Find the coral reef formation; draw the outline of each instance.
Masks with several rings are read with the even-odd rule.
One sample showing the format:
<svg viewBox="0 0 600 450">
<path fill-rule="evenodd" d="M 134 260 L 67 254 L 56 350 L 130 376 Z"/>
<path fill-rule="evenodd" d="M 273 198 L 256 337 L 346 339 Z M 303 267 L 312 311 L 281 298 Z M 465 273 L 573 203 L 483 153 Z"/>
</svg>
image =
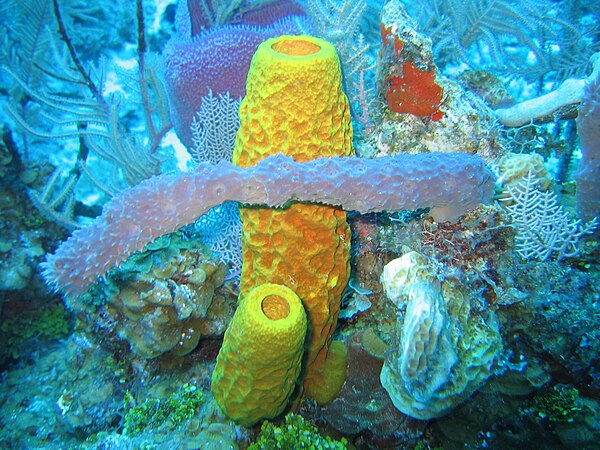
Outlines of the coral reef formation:
<svg viewBox="0 0 600 450">
<path fill-rule="evenodd" d="M 68 313 L 62 303 L 48 303 L 34 307 L 28 303 L 24 312 L 12 317 L 9 311 L 3 311 L 3 317 L 0 326 L 0 339 L 3 343 L 3 348 L 0 354 L 0 367 L 12 360 L 16 360 L 37 343 L 41 341 L 62 339 L 67 336 L 71 330 Z"/>
<path fill-rule="evenodd" d="M 577 103 L 583 101 L 576 129 L 577 102 L 553 111 L 553 96 L 543 96 L 555 78 L 549 65 L 533 85 L 521 72 L 496 79 L 483 71 L 463 77 L 462 86 L 451 80 L 465 67 L 486 67 L 485 55 L 506 57 L 506 66 L 521 71 L 540 62 L 526 41 L 557 56 L 570 53 L 574 64 L 599 46 L 573 33 L 556 41 L 554 33 L 598 25 L 595 2 L 540 1 L 549 22 L 515 29 L 535 17 L 533 1 L 398 0 L 182 0 L 164 7 L 177 12 L 177 31 L 164 55 L 175 123 L 181 136 L 190 133 L 185 115 L 200 108 L 192 133 L 198 166 L 188 173 L 162 175 L 117 195 L 97 221 L 75 233 L 45 264 L 47 278 L 69 295 L 50 292 L 42 283 L 37 264 L 61 236 L 31 209 L 26 193 L 47 218 L 76 226 L 99 214 L 99 186 L 112 191 L 169 168 L 170 121 L 160 73 L 147 50 L 160 48 L 148 21 L 144 22 L 142 0 L 136 0 L 138 29 L 127 27 L 127 43 L 108 54 L 107 71 L 84 60 L 102 52 L 81 50 L 81 38 L 99 29 L 89 47 L 131 22 L 132 14 L 106 29 L 106 14 L 80 0 L 9 2 L 8 11 L 44 11 L 40 17 L 0 18 L 8 46 L 0 57 L 11 68 L 32 69 L 32 79 L 0 73 L 1 95 L 9 127 L 21 125 L 54 137 L 65 132 L 76 139 L 43 141 L 15 132 L 19 153 L 4 132 L 0 144 L 0 310 L 0 334 L 10 358 L 0 357 L 0 448 L 158 448 L 174 442 L 188 448 L 348 447 L 353 448 L 596 448 L 600 439 L 600 313 L 600 246 L 589 225 L 569 217 L 577 195 L 597 202 L 598 84 L 579 79 Z M 302 26 L 305 6 L 321 33 L 338 46 L 346 92 L 355 108 L 353 145 L 360 158 L 350 156 L 347 110 L 343 97 L 314 67 L 323 47 L 286 41 L 267 50 L 287 63 L 260 71 L 242 110 L 238 165 L 217 160 L 232 156 L 245 75 L 258 35 Z M 242 240 L 229 212 L 238 212 L 238 201 L 255 222 L 247 224 L 246 272 L 238 302 L 237 280 L 222 281 L 226 270 L 201 247 L 202 225 L 155 239 L 193 221 L 213 205 L 226 214 L 203 218 L 203 223 Z M 282 296 L 268 295 L 248 313 L 253 287 L 272 279 L 292 290 L 297 313 L 308 317 L 291 338 L 268 338 L 261 332 L 285 321 Z M 518 129 L 506 129 L 497 110 L 537 90 L 538 100 L 517 105 L 522 112 L 554 112 Z M 348 231 L 342 217 L 352 228 L 351 273 L 340 306 L 311 292 L 342 288 L 347 276 Z M 118 159 L 119 173 L 102 170 L 86 152 L 100 146 Z M 489 206 L 477 203 L 491 198 L 495 181 L 483 161 L 498 167 L 504 191 Z M 113 72 L 111 61 L 129 60 L 137 50 L 137 69 Z M 385 264 L 405 254 L 399 271 L 380 276 Z M 581 138 L 581 178 L 571 179 L 578 152 L 577 132 Z M 310 377 L 324 353 L 326 378 Z M 597 203 L 580 202 L 579 209 L 597 216 Z M 461 67 L 450 66 L 449 53 L 463 53 Z M 426 13 L 411 17 L 404 14 L 401 4 Z M 90 16 L 72 16 L 72 1 Z M 289 61 L 305 67 L 300 75 L 289 69 Z M 239 304 L 238 312 L 221 346 L 224 331 Z M 308 353 L 301 340 L 305 327 L 310 336 Z M 281 356 L 276 349 L 291 342 L 293 349 Z M 335 217 L 317 228 L 324 211 Z M 68 33 L 81 20 L 86 32 Z M 265 318 L 265 327 L 252 325 L 258 316 Z M 39 46 L 18 37 L 39 37 Z M 226 139 L 216 142 L 207 136 L 213 132 Z M 95 206 L 81 211 L 83 198 Z M 98 276 L 105 277 L 80 297 Z M 64 299 L 70 310 L 53 306 Z M 335 399 L 323 403 L 343 384 Z"/>
<path fill-rule="evenodd" d="M 212 261 L 197 249 L 190 248 L 176 238 L 154 242 L 141 254 L 135 255 L 122 266 L 111 278 L 114 283 L 108 291 L 112 295 L 108 296 L 105 314 L 112 319 L 117 334 L 129 343 L 133 352 L 139 356 L 146 358 L 152 358 L 168 352 L 178 355 L 187 354 L 195 348 L 202 336 L 215 334 L 214 325 L 217 314 L 209 313 L 209 307 L 222 312 L 213 302 L 216 298 L 215 289 L 222 286 L 226 271 L 225 267 Z M 217 334 L 222 331 L 222 327 L 217 326 Z"/>
<path fill-rule="evenodd" d="M 42 175 L 48 170 L 47 163 L 32 166 L 28 166 L 18 151 L 12 132 L 3 125 L 0 128 L 0 312 L 3 302 L 19 300 L 23 297 L 45 300 L 48 295 L 44 284 L 36 268 L 46 252 L 52 249 L 58 240 L 63 239 L 66 234 L 64 229 L 50 221 L 37 210 L 28 193 L 41 183 Z"/>
<path fill-rule="evenodd" d="M 166 353 L 182 356 L 193 350 L 201 338 L 219 336 L 223 334 L 229 319 L 233 314 L 233 308 L 218 290 L 223 284 L 227 268 L 206 254 L 207 250 L 200 243 L 185 238 L 182 233 L 173 233 L 148 244 L 144 250 L 133 255 L 119 267 L 108 272 L 106 279 L 84 295 L 67 299 L 66 304 L 77 316 L 80 321 L 92 327 L 101 329 L 104 336 L 115 335 L 126 341 L 134 354 L 142 358 L 153 358 Z"/>
<path fill-rule="evenodd" d="M 545 191 L 551 188 L 553 183 L 552 178 L 545 166 L 543 157 L 536 153 L 507 153 L 498 160 L 497 164 L 497 168 L 501 175 L 498 181 L 505 187 L 514 186 L 527 177 L 530 172 L 537 180 L 539 190 Z"/>
<path fill-rule="evenodd" d="M 300 298 L 290 289 L 282 285 L 267 283 L 254 288 L 243 297 L 225 334 L 223 342 L 212 377 L 212 391 L 216 401 L 228 417 L 245 426 L 253 425 L 263 418 L 274 418 L 283 412 L 294 389 L 295 383 L 300 371 L 307 325 L 307 317 Z"/>
<path fill-rule="evenodd" d="M 267 41 L 260 45 L 253 59 L 248 76 L 247 93 L 240 107 L 241 124 L 236 139 L 233 162 L 242 167 L 254 165 L 267 156 L 283 153 L 298 161 L 306 161 L 321 157 L 353 155 L 351 122 L 348 101 L 342 90 L 342 77 L 339 61 L 334 46 L 323 40 L 307 36 L 281 36 Z M 307 340 L 304 373 L 304 383 L 307 394 L 321 402 L 328 402 L 341 386 L 343 376 L 331 387 L 326 380 L 346 368 L 342 357 L 328 355 L 331 336 L 336 326 L 342 294 L 349 277 L 349 258 L 350 234 L 345 211 L 334 206 L 294 203 L 281 210 L 265 208 L 240 208 L 243 225 L 242 244 L 243 262 L 240 288 L 242 300 L 245 292 L 262 283 L 271 282 L 288 286 L 300 296 L 308 314 L 310 330 Z M 337 363 L 338 369 L 330 366 Z"/>
<path fill-rule="evenodd" d="M 400 306 L 406 305 L 406 312 L 398 318 L 398 342 L 392 346 L 381 371 L 381 381 L 396 407 L 405 414 L 418 419 L 429 419 L 442 416 L 465 400 L 484 384 L 489 377 L 500 372 L 503 346 L 495 315 L 490 311 L 483 316 L 471 310 L 468 294 L 458 281 L 449 278 L 441 282 L 434 262 L 416 252 L 409 252 L 402 257 L 392 261 L 384 269 L 382 279 L 388 299 Z"/>
<path fill-rule="evenodd" d="M 54 433 L 63 434 L 63 446 L 68 446 L 73 436 L 89 435 L 109 428 L 119 420 L 119 410 L 124 388 L 114 376 L 108 361 L 109 353 L 81 335 L 68 337 L 60 344 L 44 345 L 38 341 L 36 348 L 44 350 L 34 356 L 35 371 L 29 363 L 5 373 L 1 387 L 3 402 L 1 406 L 0 424 L 3 431 L 0 440 L 0 447 L 9 447 L 8 441 L 21 448 L 40 447 L 42 441 L 48 442 Z M 33 436 L 40 441 L 38 445 L 32 445 L 30 440 Z M 18 420 L 14 419 L 17 410 Z"/>
</svg>

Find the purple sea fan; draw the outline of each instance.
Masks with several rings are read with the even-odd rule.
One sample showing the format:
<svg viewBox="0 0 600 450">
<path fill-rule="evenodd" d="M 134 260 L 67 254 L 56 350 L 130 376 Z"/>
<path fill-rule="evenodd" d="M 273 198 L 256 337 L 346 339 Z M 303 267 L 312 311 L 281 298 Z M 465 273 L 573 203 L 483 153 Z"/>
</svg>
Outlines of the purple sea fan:
<svg viewBox="0 0 600 450">
<path fill-rule="evenodd" d="M 189 149 L 193 147 L 190 126 L 195 113 L 200 109 L 202 97 L 206 96 L 210 90 L 215 94 L 223 94 L 227 92 L 234 98 L 244 97 L 246 78 L 252 57 L 259 44 L 269 38 L 284 34 L 298 34 L 310 31 L 308 19 L 298 14 L 301 10 L 298 5 L 287 0 L 281 0 L 262 8 L 247 12 L 235 19 L 235 23 L 206 28 L 211 24 L 204 16 L 198 17 L 199 10 L 193 9 L 187 14 L 187 2 L 181 1 L 177 22 L 179 29 L 167 44 L 162 54 L 165 78 L 173 125 L 178 136 Z"/>
</svg>

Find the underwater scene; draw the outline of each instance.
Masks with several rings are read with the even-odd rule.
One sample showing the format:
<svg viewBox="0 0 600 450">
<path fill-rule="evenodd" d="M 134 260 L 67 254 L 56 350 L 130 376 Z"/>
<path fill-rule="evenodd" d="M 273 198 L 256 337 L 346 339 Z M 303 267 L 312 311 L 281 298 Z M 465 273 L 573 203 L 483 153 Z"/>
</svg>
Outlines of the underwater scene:
<svg viewBox="0 0 600 450">
<path fill-rule="evenodd" d="M 0 449 L 419 449 L 600 449 L 600 0 L 123 0 L 2 0 L 0 10 Z"/>
</svg>

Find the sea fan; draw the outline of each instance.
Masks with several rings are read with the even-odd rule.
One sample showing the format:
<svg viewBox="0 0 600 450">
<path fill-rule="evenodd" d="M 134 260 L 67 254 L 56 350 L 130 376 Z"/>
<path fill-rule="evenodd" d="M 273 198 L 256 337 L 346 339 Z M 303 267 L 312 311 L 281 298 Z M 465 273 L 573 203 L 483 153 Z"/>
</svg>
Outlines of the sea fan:
<svg viewBox="0 0 600 450">
<path fill-rule="evenodd" d="M 593 232 L 598 223 L 597 217 L 584 224 L 579 220 L 572 220 L 564 210 L 553 191 L 542 191 L 537 188 L 539 181 L 530 170 L 528 175 L 515 185 L 505 188 L 507 196 L 499 200 L 507 202 L 506 208 L 509 215 L 517 232 L 516 241 L 517 252 L 525 259 L 532 259 L 536 258 L 543 261 L 549 259 L 551 255 L 556 254 L 558 259 L 575 256 L 579 253 L 577 243 L 583 235 Z"/>
</svg>

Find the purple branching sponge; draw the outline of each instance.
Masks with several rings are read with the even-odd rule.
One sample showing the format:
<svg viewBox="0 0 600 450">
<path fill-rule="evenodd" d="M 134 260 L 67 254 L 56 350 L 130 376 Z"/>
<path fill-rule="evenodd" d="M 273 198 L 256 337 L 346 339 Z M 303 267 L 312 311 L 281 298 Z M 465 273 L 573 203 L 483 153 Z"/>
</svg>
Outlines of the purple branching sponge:
<svg viewBox="0 0 600 450">
<path fill-rule="evenodd" d="M 211 90 L 213 94 L 222 94 L 229 92 L 232 98 L 244 97 L 246 78 L 251 60 L 259 44 L 268 38 L 285 34 L 297 34 L 310 31 L 310 26 L 306 17 L 301 15 L 301 7 L 289 0 L 280 0 L 268 6 L 250 11 L 238 17 L 231 18 L 230 23 L 213 27 L 197 8 L 188 11 L 188 2 L 182 1 L 178 10 L 177 25 L 177 33 L 170 39 L 162 53 L 163 65 L 172 121 L 176 132 L 181 141 L 189 148 L 193 148 L 190 126 L 194 115 L 200 108 L 202 98 Z"/>
<path fill-rule="evenodd" d="M 494 190 L 494 177 L 478 156 L 461 153 L 431 153 L 419 155 L 402 155 L 373 159 L 348 157 L 322 158 L 302 163 L 294 162 L 292 158 L 279 155 L 267 158 L 250 168 L 241 168 L 224 161 L 216 165 L 201 162 L 194 172 L 153 177 L 115 197 L 104 208 L 102 215 L 91 224 L 74 232 L 44 264 L 44 275 L 47 282 L 68 295 L 83 294 L 95 280 L 155 239 L 193 222 L 211 208 L 227 201 L 235 201 L 246 204 L 281 207 L 291 201 L 309 202 L 333 205 L 363 213 L 385 211 L 411 210 L 428 207 L 436 220 L 455 219 L 481 202 L 489 202 Z"/>
</svg>

